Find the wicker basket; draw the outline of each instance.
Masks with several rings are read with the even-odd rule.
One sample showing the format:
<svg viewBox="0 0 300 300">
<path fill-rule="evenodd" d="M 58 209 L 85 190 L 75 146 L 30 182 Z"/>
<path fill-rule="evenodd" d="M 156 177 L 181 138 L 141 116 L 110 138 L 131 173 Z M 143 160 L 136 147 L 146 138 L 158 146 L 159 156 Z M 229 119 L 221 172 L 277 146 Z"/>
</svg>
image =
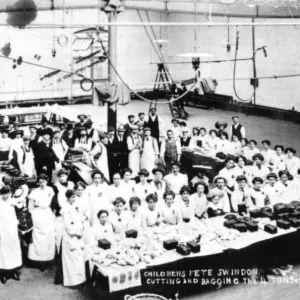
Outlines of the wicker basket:
<svg viewBox="0 0 300 300">
<path fill-rule="evenodd" d="M 134 296 L 126 295 L 124 298 L 124 300 L 168 300 L 168 299 L 160 295 L 144 293 L 140 294 L 138 294 Z"/>
</svg>

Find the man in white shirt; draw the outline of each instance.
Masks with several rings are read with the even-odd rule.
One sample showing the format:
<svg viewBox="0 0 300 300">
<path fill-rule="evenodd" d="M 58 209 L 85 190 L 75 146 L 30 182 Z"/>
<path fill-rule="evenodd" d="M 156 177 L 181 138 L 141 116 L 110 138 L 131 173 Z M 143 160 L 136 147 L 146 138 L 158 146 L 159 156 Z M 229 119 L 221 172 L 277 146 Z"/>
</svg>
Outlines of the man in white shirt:
<svg viewBox="0 0 300 300">
<path fill-rule="evenodd" d="M 179 172 L 180 170 L 179 164 L 178 163 L 174 163 L 172 166 L 172 173 L 165 176 L 164 178 L 167 184 L 168 189 L 172 191 L 177 195 L 179 195 L 180 190 L 182 186 L 187 185 L 188 185 L 188 178 L 186 174 L 183 174 Z"/>
<path fill-rule="evenodd" d="M 239 117 L 237 116 L 232 116 L 233 124 L 231 128 L 231 141 L 233 137 L 233 135 L 237 136 L 239 140 L 246 137 L 246 134 L 245 127 L 239 123 Z"/>
<path fill-rule="evenodd" d="M 180 161 L 181 153 L 181 149 L 180 140 L 178 140 L 174 139 L 172 130 L 168 130 L 167 133 L 167 139 L 164 139 L 161 144 L 160 154 L 163 162 L 166 166 L 166 169 L 167 173 L 170 173 L 173 164 Z"/>
<path fill-rule="evenodd" d="M 173 136 L 175 139 L 179 139 L 180 138 L 182 133 L 181 128 L 179 125 L 179 121 L 176 119 L 172 119 L 172 125 L 171 129 L 173 132 Z"/>
</svg>

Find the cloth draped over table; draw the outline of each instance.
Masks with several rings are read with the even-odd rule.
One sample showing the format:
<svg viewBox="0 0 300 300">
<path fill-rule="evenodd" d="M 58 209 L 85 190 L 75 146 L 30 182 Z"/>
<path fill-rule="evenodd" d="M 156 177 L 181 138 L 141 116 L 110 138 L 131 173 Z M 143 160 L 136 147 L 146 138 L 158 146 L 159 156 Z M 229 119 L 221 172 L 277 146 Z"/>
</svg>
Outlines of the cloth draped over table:
<svg viewBox="0 0 300 300">
<path fill-rule="evenodd" d="M 130 95 L 129 90 L 124 84 L 120 83 L 111 83 L 107 81 L 106 82 L 102 82 L 96 85 L 93 90 L 92 99 L 92 103 L 95 105 L 104 106 L 105 103 L 108 103 L 110 105 L 117 103 L 121 105 L 125 105 L 129 103 L 130 103 Z"/>
</svg>

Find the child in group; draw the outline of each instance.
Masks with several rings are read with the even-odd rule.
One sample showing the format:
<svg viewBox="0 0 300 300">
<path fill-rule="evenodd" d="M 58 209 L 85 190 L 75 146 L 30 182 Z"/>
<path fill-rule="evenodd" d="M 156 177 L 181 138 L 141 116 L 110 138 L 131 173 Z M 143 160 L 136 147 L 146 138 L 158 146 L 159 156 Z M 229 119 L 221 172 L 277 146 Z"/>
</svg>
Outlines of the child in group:
<svg viewBox="0 0 300 300">
<path fill-rule="evenodd" d="M 219 216 L 224 214 L 223 208 L 222 210 L 223 205 L 220 201 L 224 196 L 224 192 L 219 190 L 219 191 L 215 189 L 214 191 L 210 191 L 207 196 L 208 201 L 207 214 L 209 218 Z"/>
<path fill-rule="evenodd" d="M 190 197 L 191 191 L 189 187 L 187 186 L 183 186 L 180 190 L 181 200 L 179 204 L 179 206 L 180 218 L 186 223 L 193 222 L 193 221 L 195 217 L 195 208 L 189 197 Z"/>
<path fill-rule="evenodd" d="M 196 192 L 190 196 L 190 201 L 192 206 L 193 205 L 195 212 L 195 217 L 198 219 L 207 218 L 207 213 L 206 213 L 208 202 L 207 204 L 207 199 L 206 194 L 208 191 L 208 185 L 203 181 L 198 181 L 195 186 Z"/>
<path fill-rule="evenodd" d="M 167 191 L 164 195 L 165 205 L 162 210 L 162 222 L 168 225 L 177 225 L 181 220 L 180 214 L 178 208 L 174 205 L 175 193 L 171 191 Z"/>
<path fill-rule="evenodd" d="M 160 225 L 161 223 L 161 212 L 157 209 L 156 205 L 158 200 L 156 194 L 150 194 L 146 196 L 146 201 L 148 205 L 148 206 L 143 213 L 143 226 L 144 228 L 151 227 L 156 227 Z"/>
<path fill-rule="evenodd" d="M 143 222 L 141 208 L 141 202 L 140 198 L 136 197 L 131 197 L 129 201 L 129 206 L 130 208 L 128 212 L 129 216 L 128 222 L 127 225 L 127 230 L 135 230 L 139 232 L 142 228 Z"/>
<path fill-rule="evenodd" d="M 253 187 L 250 191 L 250 200 L 251 198 L 250 205 L 250 210 L 257 209 L 259 209 L 266 206 L 266 205 L 270 203 L 267 196 L 266 192 L 262 189 L 263 182 L 264 182 L 262 178 L 258 177 L 254 177 L 252 181 Z"/>
</svg>

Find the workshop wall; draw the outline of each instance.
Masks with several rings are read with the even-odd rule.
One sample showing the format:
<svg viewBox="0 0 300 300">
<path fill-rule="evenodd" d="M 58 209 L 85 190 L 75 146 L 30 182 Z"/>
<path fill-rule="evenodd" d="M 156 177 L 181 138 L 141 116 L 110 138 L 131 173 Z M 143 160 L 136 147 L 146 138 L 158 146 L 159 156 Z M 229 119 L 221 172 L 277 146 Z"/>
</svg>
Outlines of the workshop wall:
<svg viewBox="0 0 300 300">
<path fill-rule="evenodd" d="M 218 27 L 163 27 L 147 28 L 150 38 L 148 37 L 144 27 L 118 27 L 118 39 L 117 43 L 118 55 L 118 72 L 133 89 L 142 90 L 152 90 L 157 70 L 157 65 L 160 61 L 152 46 L 150 39 L 165 39 L 169 41 L 164 52 L 164 57 L 174 80 L 182 80 L 192 78 L 194 74 L 190 60 L 176 56 L 181 53 L 198 51 L 216 55 L 210 60 L 228 60 L 228 62 L 216 63 L 201 63 L 201 76 L 215 78 L 218 82 L 217 93 L 231 95 L 236 99 L 233 89 L 233 62 L 235 51 L 236 27 L 229 27 L 229 42 L 233 44 L 227 53 L 226 45 L 228 38 L 228 27 Z M 16 58 L 22 56 L 23 60 L 65 70 L 72 71 L 72 33 L 75 29 L 57 30 L 49 29 L 18 29 L 10 27 L 0 27 L 1 43 L 0 48 L 10 41 L 12 50 L 9 57 Z M 58 81 L 64 74 L 58 74 L 41 82 L 40 77 L 52 71 L 22 64 L 13 69 L 14 62 L 1 58 L 0 79 L 0 101 L 7 101 L 59 97 L 68 97 L 91 94 L 81 90 L 79 85 L 69 78 Z M 258 77 L 263 76 L 276 76 L 300 73 L 299 59 L 300 35 L 299 28 L 282 26 L 275 29 L 270 27 L 257 27 L 255 31 L 256 37 L 255 41 L 256 47 L 267 46 L 267 58 L 260 50 L 256 56 Z M 260 80 L 257 93 L 256 104 L 286 109 L 300 109 L 300 105 L 298 85 L 299 77 Z M 64 16 L 62 11 L 48 12 L 39 12 L 34 23 L 58 23 L 95 24 L 105 20 L 105 16 L 95 10 L 87 10 L 73 11 L 69 10 Z M 249 78 L 253 76 L 253 69 L 252 60 L 237 62 L 236 78 L 236 91 L 241 98 L 246 99 L 252 95 L 253 91 Z M 183 14 L 168 14 L 156 12 L 147 12 L 151 21 L 190 22 L 194 21 L 207 22 L 206 17 Z M 252 54 L 252 27 L 239 27 L 240 34 L 238 58 L 250 58 Z M 136 10 L 128 10 L 118 16 L 119 22 L 141 22 L 140 16 Z M 57 36 L 61 34 L 68 36 L 69 42 L 67 46 L 61 48 L 53 39 L 53 35 Z M 231 22 L 251 22 L 250 19 L 229 18 Z M 227 18 L 213 17 L 214 22 L 225 22 Z M 141 17 L 143 21 L 148 21 L 146 13 L 141 11 Z M 6 18 L 5 14 L 0 14 L 0 21 L 5 22 Z M 57 52 L 54 59 L 51 52 L 54 47 Z M 276 23 L 289 21 L 277 19 Z M 174 64 L 177 62 L 186 62 L 183 64 Z M 36 55 L 41 57 L 38 61 Z"/>
</svg>

